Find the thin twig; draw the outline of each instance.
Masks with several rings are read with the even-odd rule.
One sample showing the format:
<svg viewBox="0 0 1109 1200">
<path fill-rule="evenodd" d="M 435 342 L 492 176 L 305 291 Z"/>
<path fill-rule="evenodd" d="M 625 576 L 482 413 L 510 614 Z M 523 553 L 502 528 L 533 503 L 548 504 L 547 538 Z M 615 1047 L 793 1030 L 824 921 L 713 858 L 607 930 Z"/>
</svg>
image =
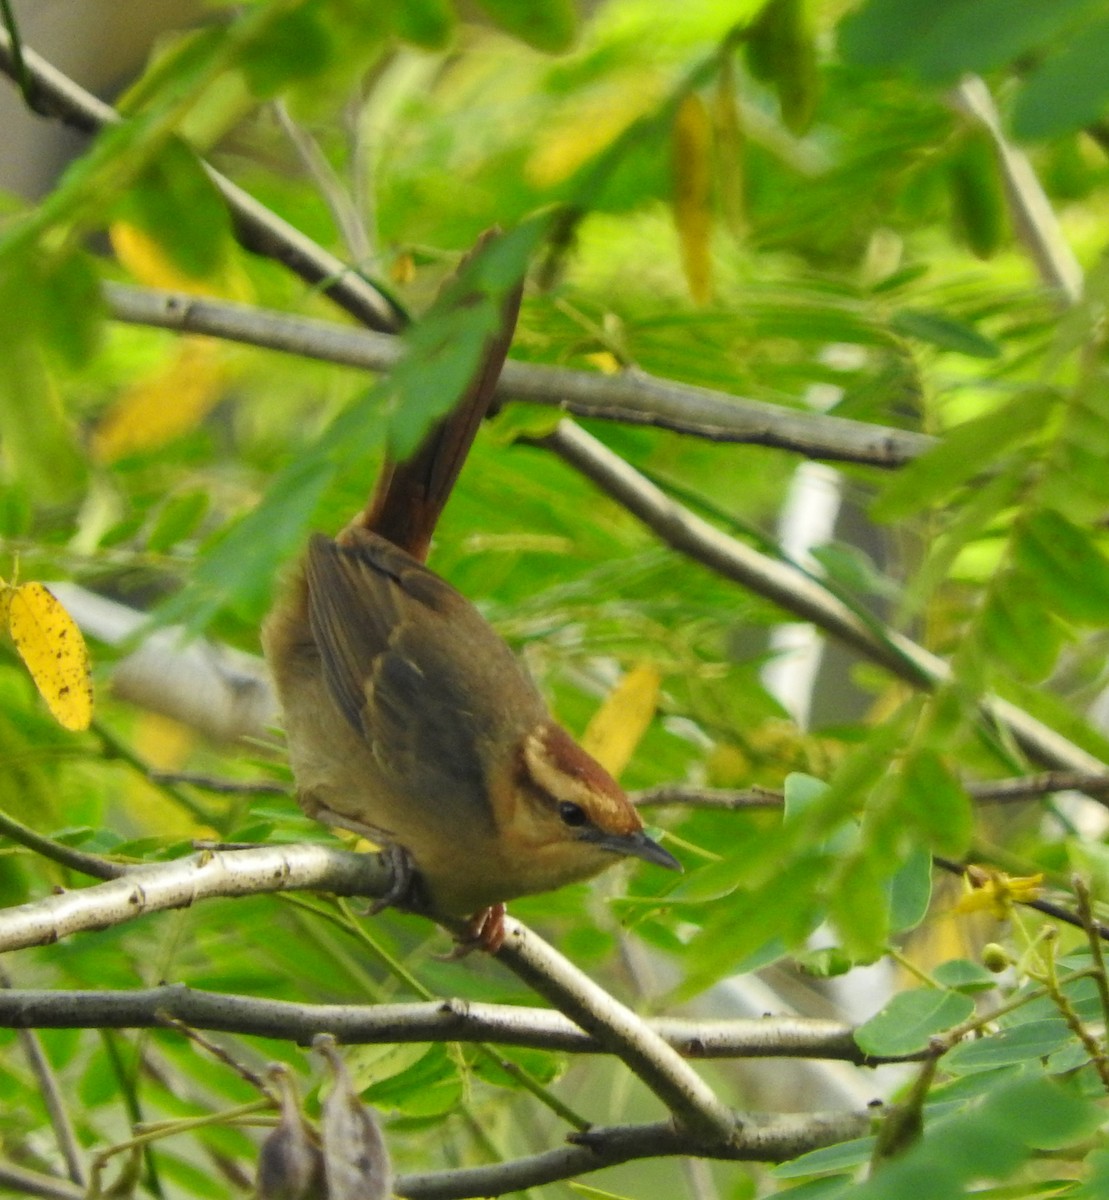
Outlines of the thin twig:
<svg viewBox="0 0 1109 1200">
<path fill-rule="evenodd" d="M 148 776 L 152 783 L 186 785 L 218 794 L 291 796 L 294 790 L 291 786 L 277 781 L 257 780 L 240 780 L 191 772 L 178 771 L 150 770 Z"/>
<path fill-rule="evenodd" d="M 278 121 L 312 180 L 323 197 L 342 236 L 353 261 L 359 264 L 368 264 L 371 256 L 371 248 L 359 215 L 352 198 L 316 140 L 291 115 L 283 100 L 277 98 L 272 106 Z"/>
<path fill-rule="evenodd" d="M 49 860 L 85 875 L 104 880 L 118 879 L 130 869 L 127 864 L 77 850 L 72 847 L 38 833 L 8 814 L 0 811 L 0 834 Z"/>
<path fill-rule="evenodd" d="M 809 411 L 796 410 L 693 385 L 664 380 L 637 370 L 612 375 L 511 361 L 505 364 L 495 393 L 499 401 L 524 401 L 554 407 L 582 416 L 662 428 L 721 442 L 756 444 L 790 450 L 811 457 L 893 469 L 904 465 L 936 444 L 926 435 Z M 394 337 L 240 304 L 107 282 L 102 290 L 113 318 L 125 322 L 206 335 L 377 372 L 386 372 L 397 366 L 405 347 Z"/>
<path fill-rule="evenodd" d="M 88 1178 L 81 1149 L 56 1076 L 37 1035 L 33 1030 L 25 1028 L 18 1031 L 19 1042 L 36 1081 L 70 1180 L 81 1187 L 87 1186 Z M 4 967 L 0 965 L 0 990 L 10 991 L 12 987 L 10 976 Z"/>
</svg>

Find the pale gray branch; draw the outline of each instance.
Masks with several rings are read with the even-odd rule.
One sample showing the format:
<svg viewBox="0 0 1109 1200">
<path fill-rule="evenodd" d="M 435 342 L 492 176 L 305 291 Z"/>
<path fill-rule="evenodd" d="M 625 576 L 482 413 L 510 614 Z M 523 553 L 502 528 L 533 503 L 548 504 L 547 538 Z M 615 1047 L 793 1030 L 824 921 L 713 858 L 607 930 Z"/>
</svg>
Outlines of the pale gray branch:
<svg viewBox="0 0 1109 1200">
<path fill-rule="evenodd" d="M 179 983 L 122 991 L 100 990 L 13 989 L 0 991 L 0 1027 L 19 1029 L 60 1028 L 157 1028 L 169 1017 L 196 1029 L 273 1038 L 309 1045 L 320 1033 L 332 1033 L 341 1044 L 448 1042 L 482 1042 L 575 1054 L 602 1054 L 606 1047 L 559 1011 L 512 1005 L 498 1005 L 453 998 L 437 1001 L 365 1005 L 295 1003 L 198 990 Z M 683 1057 L 698 1059 L 771 1058 L 825 1059 L 870 1066 L 903 1059 L 877 1059 L 866 1056 L 855 1042 L 851 1026 L 843 1022 L 787 1016 L 749 1019 L 644 1018 L 645 1024 Z"/>
<path fill-rule="evenodd" d="M 312 286 L 316 286 L 342 308 L 371 329 L 395 332 L 407 322 L 404 314 L 394 301 L 382 290 L 278 216 L 213 168 L 202 163 L 208 176 L 224 198 L 233 219 L 238 238 L 247 249 L 279 261 Z M 23 61 L 34 84 L 36 97 L 42 107 L 70 126 L 90 135 L 121 121 L 119 113 L 73 81 L 28 47 L 23 46 Z M 0 28 L 0 69 L 11 77 L 14 70 L 10 37 L 5 29 Z"/>
<path fill-rule="evenodd" d="M 682 1127 L 702 1138 L 726 1142 L 735 1128 L 735 1116 L 670 1045 L 637 1014 L 628 1009 L 534 933 L 512 918 L 506 918 L 507 939 L 496 957 L 515 974 L 619 1058 L 661 1099 Z"/>
<path fill-rule="evenodd" d="M 811 457 L 896 469 L 936 444 L 930 436 L 804 410 L 796 410 L 697 386 L 660 379 L 634 369 L 613 375 L 509 361 L 505 366 L 495 393 L 501 401 L 524 401 L 558 408 L 583 416 L 663 428 L 717 441 L 757 444 L 790 450 Z M 103 289 L 112 316 L 120 321 L 212 336 L 376 372 L 387 372 L 397 365 L 405 348 L 395 337 L 244 305 L 108 282 Z"/>
<path fill-rule="evenodd" d="M 859 1112 L 797 1115 L 745 1114 L 742 1124 L 727 1141 L 708 1141 L 664 1123 L 592 1129 L 584 1134 L 570 1136 L 572 1145 L 504 1163 L 434 1173 L 401 1175 L 395 1183 L 397 1194 L 410 1200 L 464 1200 L 469 1197 L 493 1197 L 573 1177 L 636 1159 L 688 1155 L 737 1161 L 782 1162 L 814 1149 L 870 1134 L 878 1112 Z"/>
<path fill-rule="evenodd" d="M 182 859 L 132 868 L 122 877 L 79 890 L 65 891 L 25 904 L 0 910 L 0 952 L 51 943 L 75 933 L 115 926 L 148 913 L 189 906 L 202 899 L 243 896 L 276 891 L 314 890 L 349 896 L 380 897 L 391 883 L 391 871 L 378 854 L 356 854 L 314 845 L 258 847 L 229 851 L 205 851 Z"/>
</svg>

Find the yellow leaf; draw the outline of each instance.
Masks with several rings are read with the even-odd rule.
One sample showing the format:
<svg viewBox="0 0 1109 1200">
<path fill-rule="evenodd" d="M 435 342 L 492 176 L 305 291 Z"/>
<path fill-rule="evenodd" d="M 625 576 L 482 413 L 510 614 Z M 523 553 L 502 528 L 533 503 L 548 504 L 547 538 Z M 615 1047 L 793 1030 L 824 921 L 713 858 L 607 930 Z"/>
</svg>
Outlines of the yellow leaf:
<svg viewBox="0 0 1109 1200">
<path fill-rule="evenodd" d="M 1038 898 L 1042 892 L 1043 874 L 1026 877 L 1009 876 L 1000 871 L 977 867 L 968 870 L 967 877 L 971 887 L 955 905 L 954 912 L 962 914 L 979 911 L 989 911 L 1000 920 L 1006 918 L 1014 904 L 1031 901 Z"/>
<path fill-rule="evenodd" d="M 127 222 L 117 221 L 109 226 L 109 235 L 116 257 L 128 272 L 139 282 L 148 286 L 200 296 L 219 297 L 247 302 L 253 298 L 253 289 L 239 265 L 233 262 L 216 273 L 213 278 L 202 278 L 186 274 L 169 259 L 157 242 L 141 229 Z"/>
<path fill-rule="evenodd" d="M 590 722 L 582 738 L 582 746 L 614 776 L 618 776 L 630 760 L 650 724 L 657 708 L 661 680 L 658 672 L 651 664 L 641 664 L 628 673 L 609 694 Z"/>
<path fill-rule="evenodd" d="M 673 128 L 673 213 L 680 244 L 683 268 L 692 298 L 698 304 L 708 303 L 712 294 L 712 267 L 710 249 L 712 226 L 711 200 L 712 178 L 712 122 L 706 105 L 697 94 L 691 93 L 683 99 L 676 115 Z"/>
<path fill-rule="evenodd" d="M 622 370 L 620 362 L 611 351 L 604 350 L 586 354 L 585 358 L 603 374 L 617 374 Z"/>
<path fill-rule="evenodd" d="M 602 90 L 580 94 L 552 121 L 525 165 L 525 173 L 530 183 L 541 189 L 552 188 L 565 181 L 619 137 L 636 119 L 653 109 L 662 92 L 662 79 L 640 72 L 625 72 Z"/>
<path fill-rule="evenodd" d="M 151 375 L 138 381 L 121 395 L 100 421 L 92 436 L 92 452 L 98 461 L 109 464 L 134 453 L 158 448 L 198 425 L 223 396 L 228 374 L 224 348 L 211 338 L 185 337 L 180 340 L 170 361 Z"/>
<path fill-rule="evenodd" d="M 7 620 L 9 633 L 32 678 L 55 719 L 67 730 L 76 731 L 87 729 L 92 719 L 93 693 L 89 655 L 80 630 L 59 601 L 41 583 L 28 583 L 6 589 L 8 604 Z"/>
</svg>

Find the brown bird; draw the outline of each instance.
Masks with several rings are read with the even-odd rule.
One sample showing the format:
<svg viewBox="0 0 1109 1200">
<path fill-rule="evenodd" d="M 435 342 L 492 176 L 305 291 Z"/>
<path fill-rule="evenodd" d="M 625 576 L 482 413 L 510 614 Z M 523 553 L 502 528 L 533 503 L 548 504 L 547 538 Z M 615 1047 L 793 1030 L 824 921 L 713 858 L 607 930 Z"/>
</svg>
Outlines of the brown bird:
<svg viewBox="0 0 1109 1200">
<path fill-rule="evenodd" d="M 386 901 L 448 917 L 473 914 L 474 937 L 491 950 L 500 945 L 504 901 L 582 880 L 629 854 L 675 870 L 681 865 L 643 832 L 641 819 L 620 786 L 552 717 L 537 689 L 504 642 L 470 602 L 422 563 L 441 513 L 491 399 L 514 329 L 520 290 L 505 301 L 500 331 L 486 345 L 481 364 L 462 398 L 405 463 L 387 462 L 368 507 L 335 538 L 313 535 L 300 571 L 265 623 L 262 640 L 282 705 L 299 802 L 311 817 L 361 833 L 390 851 L 398 877 Z"/>
</svg>

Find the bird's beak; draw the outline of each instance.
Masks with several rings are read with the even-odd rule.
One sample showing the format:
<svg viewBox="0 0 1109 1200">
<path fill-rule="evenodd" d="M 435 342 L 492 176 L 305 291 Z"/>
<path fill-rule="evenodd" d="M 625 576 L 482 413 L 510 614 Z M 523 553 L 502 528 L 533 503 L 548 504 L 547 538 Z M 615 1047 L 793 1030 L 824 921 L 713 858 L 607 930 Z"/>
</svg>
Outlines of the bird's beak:
<svg viewBox="0 0 1109 1200">
<path fill-rule="evenodd" d="M 626 835 L 608 834 L 599 831 L 591 830 L 584 835 L 584 840 L 588 840 L 602 848 L 621 855 L 637 857 L 651 863 L 680 872 L 684 871 L 681 863 L 658 843 L 641 831 Z"/>
</svg>

